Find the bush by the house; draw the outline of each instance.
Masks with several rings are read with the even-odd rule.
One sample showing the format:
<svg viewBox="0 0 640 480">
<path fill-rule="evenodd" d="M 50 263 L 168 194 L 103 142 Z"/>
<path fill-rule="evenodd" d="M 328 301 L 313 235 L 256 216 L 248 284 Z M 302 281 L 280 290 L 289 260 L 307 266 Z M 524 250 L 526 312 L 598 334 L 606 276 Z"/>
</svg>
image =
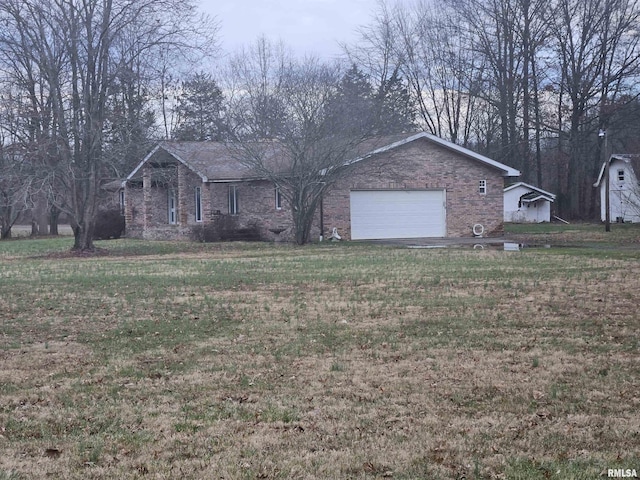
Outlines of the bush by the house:
<svg viewBox="0 0 640 480">
<path fill-rule="evenodd" d="M 229 215 L 216 215 L 211 223 L 194 226 L 191 233 L 192 239 L 199 242 L 239 241 L 259 241 L 263 240 L 258 228 L 256 225 L 240 226 L 237 217 Z"/>
<path fill-rule="evenodd" d="M 125 219 L 119 209 L 110 209 L 98 213 L 95 224 L 93 238 L 97 240 L 116 239 L 120 238 L 124 231 L 125 227 Z"/>
</svg>

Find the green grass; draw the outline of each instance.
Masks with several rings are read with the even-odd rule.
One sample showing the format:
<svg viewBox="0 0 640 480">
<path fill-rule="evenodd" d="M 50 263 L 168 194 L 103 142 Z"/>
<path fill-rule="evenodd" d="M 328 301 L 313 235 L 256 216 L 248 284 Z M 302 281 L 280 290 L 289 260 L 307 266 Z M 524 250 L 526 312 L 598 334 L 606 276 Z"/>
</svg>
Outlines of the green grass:
<svg viewBox="0 0 640 480">
<path fill-rule="evenodd" d="M 510 237 L 523 240 L 528 243 L 549 244 L 556 246 L 560 246 L 568 244 L 585 247 L 618 247 L 622 246 L 638 248 L 640 241 L 640 224 L 611 224 L 611 232 L 606 232 L 604 224 L 596 223 L 576 223 L 567 225 L 558 223 L 520 224 L 506 223 L 505 228 L 505 234 Z"/>
<path fill-rule="evenodd" d="M 262 244 L 200 244 L 122 240 L 97 243 L 107 254 L 84 257 L 68 256 L 69 238 L 0 242 L 0 451 L 0 478 L 405 478 L 593 478 L 608 468 L 638 468 L 640 461 L 637 390 L 640 385 L 637 298 L 640 257 L 632 239 L 618 246 L 525 249 L 518 252 L 463 249 L 416 250 L 357 244 L 327 244 L 304 247 Z M 592 230 L 587 244 L 600 235 Z"/>
</svg>

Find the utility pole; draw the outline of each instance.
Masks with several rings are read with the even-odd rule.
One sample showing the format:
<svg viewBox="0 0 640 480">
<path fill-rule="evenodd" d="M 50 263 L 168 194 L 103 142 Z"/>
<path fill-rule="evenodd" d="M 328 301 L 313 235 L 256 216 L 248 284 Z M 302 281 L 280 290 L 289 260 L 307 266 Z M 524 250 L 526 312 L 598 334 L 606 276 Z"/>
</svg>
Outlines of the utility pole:
<svg viewBox="0 0 640 480">
<path fill-rule="evenodd" d="M 602 145 L 604 161 L 605 191 L 605 231 L 610 233 L 611 229 L 610 206 L 610 163 L 607 157 L 607 138 L 605 129 L 600 129 L 599 136 L 602 140 L 603 146 Z"/>
</svg>

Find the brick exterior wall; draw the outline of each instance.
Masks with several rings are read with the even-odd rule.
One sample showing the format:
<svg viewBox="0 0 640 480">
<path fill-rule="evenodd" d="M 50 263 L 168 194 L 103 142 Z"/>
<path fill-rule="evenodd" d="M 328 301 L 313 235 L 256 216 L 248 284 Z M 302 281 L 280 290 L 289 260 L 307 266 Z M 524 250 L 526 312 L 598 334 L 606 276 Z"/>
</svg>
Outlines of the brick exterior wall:
<svg viewBox="0 0 640 480">
<path fill-rule="evenodd" d="M 229 191 L 232 186 L 236 188 L 238 211 L 236 215 L 231 215 L 238 229 L 255 228 L 259 234 L 261 239 L 269 241 L 288 241 L 293 239 L 291 210 L 284 200 L 281 209 L 276 209 L 275 202 L 275 186 L 269 181 L 248 181 L 246 182 L 218 183 L 211 184 L 211 207 L 214 215 L 229 215 Z"/>
<path fill-rule="evenodd" d="M 503 197 L 504 179 L 498 170 L 434 144 L 425 139 L 420 139 L 393 150 L 362 161 L 355 165 L 352 171 L 334 186 L 324 199 L 324 222 L 326 234 L 330 234 L 334 226 L 343 239 L 351 239 L 350 218 L 350 190 L 367 189 L 444 189 L 446 193 L 446 236 L 451 237 L 473 237 L 472 229 L 474 224 L 479 223 L 485 227 L 485 234 L 494 235 L 503 233 Z M 479 180 L 486 180 L 486 195 L 479 194 Z"/>
<path fill-rule="evenodd" d="M 290 241 L 293 237 L 291 212 L 283 198 L 282 209 L 275 209 L 275 188 L 271 182 L 263 181 L 255 181 L 228 183 L 203 183 L 200 177 L 181 165 L 177 168 L 177 177 L 174 188 L 177 202 L 177 221 L 175 225 L 169 224 L 168 202 L 169 186 L 162 183 L 152 183 L 152 168 L 145 165 L 143 169 L 143 186 L 128 183 L 125 190 L 125 206 L 126 236 L 134 238 L 173 240 L 189 240 L 203 237 L 206 229 L 217 228 L 231 230 L 226 233 L 233 237 L 233 230 L 241 231 L 248 229 L 257 231 L 260 238 L 267 241 Z M 238 214 L 229 214 L 229 187 L 237 187 Z M 202 222 L 196 222 L 196 187 L 201 187 Z"/>
<path fill-rule="evenodd" d="M 206 196 L 207 188 L 199 176 L 180 164 L 176 169 L 173 175 L 165 175 L 162 181 L 152 181 L 153 176 L 153 168 L 148 165 L 143 165 L 143 185 L 127 184 L 125 191 L 125 205 L 126 237 L 141 238 L 155 240 L 184 240 L 191 239 L 193 228 L 202 223 L 195 220 L 195 188 L 198 186 L 202 188 L 203 209 L 207 203 Z M 177 205 L 176 212 L 176 224 L 169 224 L 169 190 L 174 190 Z"/>
</svg>

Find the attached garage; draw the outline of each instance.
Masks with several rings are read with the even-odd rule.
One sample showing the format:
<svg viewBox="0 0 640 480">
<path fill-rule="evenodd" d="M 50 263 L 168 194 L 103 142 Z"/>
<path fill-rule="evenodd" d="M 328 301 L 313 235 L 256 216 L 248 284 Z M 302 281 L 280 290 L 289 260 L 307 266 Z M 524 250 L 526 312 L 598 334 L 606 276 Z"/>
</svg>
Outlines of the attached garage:
<svg viewBox="0 0 640 480">
<path fill-rule="evenodd" d="M 350 195 L 351 239 L 365 239 L 440 237 L 446 237 L 446 198 L 444 190 L 351 190 Z"/>
</svg>

